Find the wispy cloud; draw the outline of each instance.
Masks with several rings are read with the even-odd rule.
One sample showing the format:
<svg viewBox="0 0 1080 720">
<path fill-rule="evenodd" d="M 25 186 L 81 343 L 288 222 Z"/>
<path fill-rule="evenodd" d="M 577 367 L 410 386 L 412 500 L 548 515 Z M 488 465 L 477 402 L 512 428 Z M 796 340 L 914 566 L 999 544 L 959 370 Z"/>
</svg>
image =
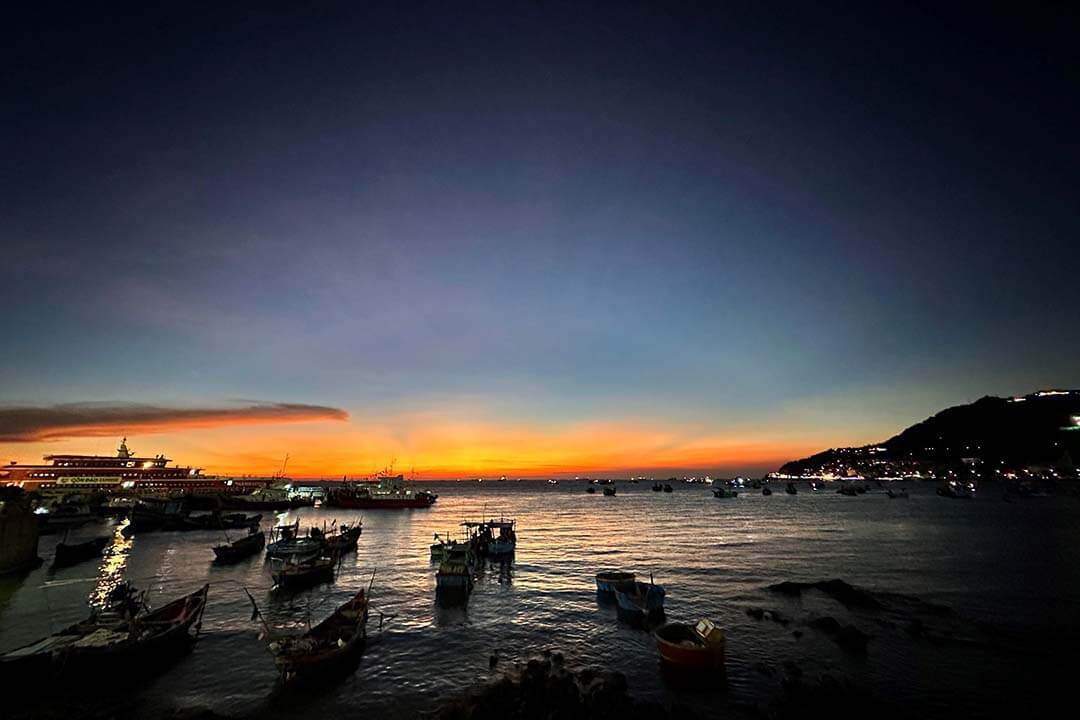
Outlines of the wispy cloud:
<svg viewBox="0 0 1080 720">
<path fill-rule="evenodd" d="M 0 407 L 0 442 L 30 442 L 62 438 L 104 436 L 129 433 L 147 434 L 181 429 L 223 426 L 348 420 L 348 413 L 342 409 L 325 406 L 291 403 L 251 402 L 229 406 L 209 407 L 175 407 L 144 404 L 106 402 L 90 402 L 39 406 L 20 406 Z"/>
</svg>

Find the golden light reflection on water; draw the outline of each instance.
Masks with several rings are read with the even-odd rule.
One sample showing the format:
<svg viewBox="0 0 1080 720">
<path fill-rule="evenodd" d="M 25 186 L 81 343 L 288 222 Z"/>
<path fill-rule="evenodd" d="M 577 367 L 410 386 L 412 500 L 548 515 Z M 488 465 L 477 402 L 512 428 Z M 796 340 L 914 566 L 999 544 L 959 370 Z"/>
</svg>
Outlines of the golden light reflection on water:
<svg viewBox="0 0 1080 720">
<path fill-rule="evenodd" d="M 117 525 L 114 531 L 112 542 L 105 550 L 96 585 L 90 597 L 90 605 L 94 608 L 102 608 L 111 592 L 124 580 L 125 571 L 134 542 L 134 537 L 125 537 L 124 530 L 130 522 L 126 519 Z"/>
</svg>

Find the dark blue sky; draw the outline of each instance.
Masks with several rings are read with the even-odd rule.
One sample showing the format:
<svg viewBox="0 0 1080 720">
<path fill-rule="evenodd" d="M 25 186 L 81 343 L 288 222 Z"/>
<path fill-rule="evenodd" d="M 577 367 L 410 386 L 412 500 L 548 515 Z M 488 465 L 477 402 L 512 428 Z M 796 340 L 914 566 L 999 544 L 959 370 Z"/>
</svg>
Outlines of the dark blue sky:
<svg viewBox="0 0 1080 720">
<path fill-rule="evenodd" d="M 13 22 L 2 109 L 4 259 L 0 403 L 43 404 L 85 400 L 216 404 L 242 398 L 344 407 L 360 426 L 384 417 L 401 451 L 438 463 L 414 432 L 418 417 L 470 417 L 480 444 L 486 427 L 515 426 L 546 448 L 581 424 L 635 423 L 677 430 L 676 449 L 731 434 L 784 449 L 883 437 L 947 404 L 1052 385 L 1080 386 L 1078 143 L 1076 17 L 1066 6 L 1019 15 L 854 6 L 798 8 L 682 3 L 662 9 L 616 3 L 430 3 L 270 10 L 47 11 Z"/>
</svg>

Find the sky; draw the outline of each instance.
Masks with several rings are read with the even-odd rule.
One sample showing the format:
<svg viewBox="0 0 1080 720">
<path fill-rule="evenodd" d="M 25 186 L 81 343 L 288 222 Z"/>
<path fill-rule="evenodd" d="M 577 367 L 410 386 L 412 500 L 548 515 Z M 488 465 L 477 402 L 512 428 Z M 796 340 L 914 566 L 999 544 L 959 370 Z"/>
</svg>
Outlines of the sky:
<svg viewBox="0 0 1080 720">
<path fill-rule="evenodd" d="M 1069 4 L 999 11 L 880 5 L 516 2 L 237 5 L 28 9 L 10 18 L 0 110 L 0 308 L 0 458 L 31 462 L 46 452 L 112 452 L 123 435 L 135 449 L 224 473 L 272 473 L 289 453 L 289 470 L 304 476 L 362 475 L 394 462 L 425 477 L 674 472 L 759 473 L 822 448 L 878 441 L 951 404 L 1051 387 L 1080 387 L 1080 316 L 1075 279 L 1080 252 L 1077 18 Z"/>
</svg>

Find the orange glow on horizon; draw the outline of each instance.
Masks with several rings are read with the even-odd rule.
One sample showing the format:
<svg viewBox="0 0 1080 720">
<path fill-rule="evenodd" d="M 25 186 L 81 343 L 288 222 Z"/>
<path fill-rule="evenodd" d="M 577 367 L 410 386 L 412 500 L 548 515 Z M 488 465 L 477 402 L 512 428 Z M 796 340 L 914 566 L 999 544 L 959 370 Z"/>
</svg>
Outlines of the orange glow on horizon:
<svg viewBox="0 0 1080 720">
<path fill-rule="evenodd" d="M 725 431 L 690 425 L 607 422 L 587 422 L 554 425 L 457 420 L 433 412 L 376 422 L 355 418 L 352 422 L 311 424 L 297 426 L 218 423 L 212 428 L 201 425 L 172 425 L 159 434 L 149 435 L 145 426 L 128 439 L 134 450 L 146 454 L 164 453 L 179 464 L 204 468 L 207 474 L 268 476 L 280 471 L 287 452 L 289 456 L 286 475 L 297 478 L 366 477 L 396 461 L 395 471 L 408 473 L 414 468 L 419 479 L 433 479 L 501 476 L 530 478 L 588 474 L 619 476 L 669 472 L 711 473 L 764 472 L 829 446 L 824 430 L 796 435 L 782 429 L 736 428 Z M 3 445 L 4 459 L 18 459 L 22 465 L 37 463 L 43 454 L 63 452 L 113 455 L 120 432 L 116 438 L 73 439 Z"/>
</svg>

